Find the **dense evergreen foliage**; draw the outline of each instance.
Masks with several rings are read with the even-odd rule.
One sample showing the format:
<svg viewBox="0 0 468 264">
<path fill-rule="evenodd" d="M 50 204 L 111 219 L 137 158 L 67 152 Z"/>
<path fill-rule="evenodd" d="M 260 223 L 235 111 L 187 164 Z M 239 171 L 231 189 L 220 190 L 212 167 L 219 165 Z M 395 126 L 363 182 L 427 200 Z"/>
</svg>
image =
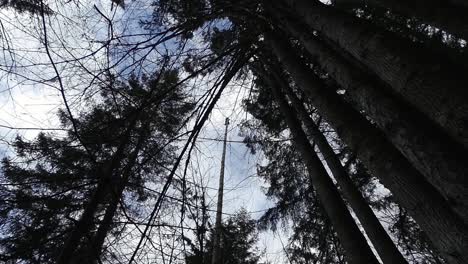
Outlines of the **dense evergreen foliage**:
<svg viewBox="0 0 468 264">
<path fill-rule="evenodd" d="M 467 77 L 468 3 L 462 0 L 336 0 L 329 2 L 314 0 L 172 0 L 136 1 L 129 7 L 122 1 L 112 1 L 111 9 L 126 14 L 144 5 L 153 12 L 137 19 L 143 33 L 130 32 L 132 41 L 123 41 L 114 35 L 113 21 L 94 4 L 94 9 L 107 21 L 109 41 L 99 41 L 107 51 L 107 68 L 93 76 L 92 87 L 98 86 L 99 93 L 82 92 L 84 109 L 74 118 L 66 100 L 66 92 L 57 66 L 49 49 L 57 44 L 46 37 L 46 16 L 56 16 L 49 2 L 0 0 L 0 6 L 39 18 L 45 38 L 39 38 L 53 67 L 66 106 L 59 114 L 63 133 L 40 133 L 33 141 L 18 137 L 11 144 L 16 152 L 3 160 L 0 190 L 0 260 L 24 263 L 130 263 L 160 258 L 165 263 L 212 263 L 213 248 L 222 247 L 223 263 L 261 263 L 264 257 L 257 249 L 259 226 L 262 231 L 284 228 L 292 231 L 283 252 L 290 263 L 381 263 L 389 264 L 424 263 L 464 264 L 468 259 L 468 103 Z M 243 110 L 248 114 L 241 127 L 245 145 L 263 158 L 257 165 L 257 174 L 266 185 L 265 195 L 276 204 L 255 222 L 245 210 L 224 220 L 220 245 L 215 245 L 204 186 L 191 182 L 187 177 L 198 137 L 227 86 L 234 81 L 252 79 L 247 98 L 243 98 Z M 171 233 L 151 234 L 152 229 L 169 226 Z M 115 250 L 113 242 L 126 240 L 126 247 Z M 170 187 L 177 191 L 176 197 L 167 194 Z M 109 66 L 115 61 L 125 64 L 114 68 Z M 151 77 L 141 72 L 153 72 L 158 69 Z"/>
<path fill-rule="evenodd" d="M 80 239 L 79 248 L 73 257 L 79 259 L 90 253 L 88 246 L 102 247 L 95 240 L 111 206 L 124 206 L 117 211 L 129 210 L 129 214 L 148 198 L 149 194 L 144 188 L 149 182 L 160 184 L 167 173 L 164 167 L 172 163 L 176 147 L 171 141 L 183 125 L 184 119 L 193 107 L 182 87 L 175 90 L 171 87 L 178 82 L 177 71 L 163 71 L 141 81 L 135 78 L 126 83 L 116 82 L 115 87 L 103 88 L 100 102 L 84 113 L 76 120 L 79 134 L 84 145 L 81 147 L 70 122 L 65 113 L 61 112 L 62 125 L 67 134 L 61 136 L 43 133 L 31 142 L 18 137 L 14 144 L 17 156 L 4 159 L 2 169 L 2 185 L 1 224 L 6 231 L 1 239 L 2 259 L 24 260 L 33 263 L 51 263 L 55 262 L 70 234 L 78 224 L 81 210 L 92 203 L 96 203 L 96 208 L 87 228 L 87 235 Z M 112 230 L 119 228 L 118 224 L 109 223 L 106 233 L 112 234 Z M 119 219 L 121 212 L 112 212 L 114 218 Z M 130 204 L 125 204 L 125 197 L 131 197 Z"/>
<path fill-rule="evenodd" d="M 228 264 L 242 264 L 240 263 L 254 264 L 258 264 L 261 255 L 256 245 L 258 238 L 258 233 L 255 220 L 253 220 L 245 209 L 241 208 L 237 213 L 228 217 L 222 225 L 221 246 L 222 262 Z M 195 243 L 188 238 L 185 238 L 191 248 L 192 253 L 187 256 L 186 263 L 189 264 L 198 264 L 211 263 L 213 245 L 212 236 L 205 240 L 207 241 L 203 241 L 205 244 L 202 250 L 199 243 Z"/>
</svg>

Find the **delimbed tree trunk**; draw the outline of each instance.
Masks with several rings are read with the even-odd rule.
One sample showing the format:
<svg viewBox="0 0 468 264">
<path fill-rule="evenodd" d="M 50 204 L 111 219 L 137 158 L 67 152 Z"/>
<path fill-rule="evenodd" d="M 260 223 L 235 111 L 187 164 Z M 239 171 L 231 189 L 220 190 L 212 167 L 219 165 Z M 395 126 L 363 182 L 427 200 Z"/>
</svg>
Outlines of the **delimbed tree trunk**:
<svg viewBox="0 0 468 264">
<path fill-rule="evenodd" d="M 342 0 L 336 0 L 332 1 L 338 6 L 343 5 L 357 6 L 365 4 L 376 7 L 387 8 L 395 12 L 403 15 L 409 18 L 414 17 L 418 18 L 423 23 L 431 25 L 442 29 L 460 38 L 468 40 L 468 21 L 466 15 L 468 9 L 454 5 L 444 0 L 432 0 L 430 1 L 418 0 Z"/>
<path fill-rule="evenodd" d="M 356 215 L 373 245 L 376 249 L 384 264 L 406 264 L 408 263 L 391 239 L 370 207 L 356 186 L 355 186 L 342 164 L 325 137 L 321 132 L 308 113 L 303 104 L 292 91 L 288 84 L 284 82 L 284 79 L 276 78 L 276 82 L 280 83 L 289 98 L 299 117 L 302 121 L 308 133 L 316 144 L 331 172 L 342 192 L 344 197 L 349 203 L 352 209 Z M 275 70 L 275 76 L 278 76 Z"/>
<path fill-rule="evenodd" d="M 446 130 L 453 138 L 461 143 L 468 149 L 468 97 L 468 90 L 466 86 L 468 78 L 461 68 L 448 62 L 441 56 L 436 57 L 425 49 L 410 41 L 402 39 L 371 24 L 334 7 L 323 4 L 316 0 L 282 0 L 288 5 L 295 15 L 300 16 L 308 25 L 336 43 L 340 47 L 351 55 L 389 85 L 395 93 L 418 109 Z M 276 6 L 276 12 L 284 12 L 285 6 Z"/>
<path fill-rule="evenodd" d="M 467 150 L 460 146 L 422 114 L 388 91 L 386 85 L 376 78 L 364 72 L 308 32 L 306 28 L 294 23 L 288 16 L 277 17 L 283 28 L 299 40 L 312 57 L 340 86 L 346 90 L 345 99 L 350 102 L 359 110 L 363 110 L 377 125 L 394 145 L 426 178 L 433 185 L 449 200 L 451 205 L 464 219 L 468 224 L 468 173 Z"/>
<path fill-rule="evenodd" d="M 264 80 L 268 83 L 275 99 L 279 104 L 280 109 L 292 134 L 294 144 L 302 157 L 307 168 L 310 180 L 318 195 L 319 199 L 329 218 L 337 234 L 344 249 L 348 262 L 357 264 L 366 263 L 378 263 L 364 236 L 359 229 L 343 201 L 339 193 L 316 154 L 306 135 L 302 129 L 294 111 L 285 100 L 281 93 L 280 87 L 273 81 L 271 76 L 264 76 Z"/>
<path fill-rule="evenodd" d="M 409 211 L 411 215 L 425 232 L 432 242 L 449 263 L 456 264 L 466 263 L 465 261 L 468 257 L 468 228 L 459 215 L 454 212 L 440 193 L 430 184 L 424 178 L 385 137 L 379 130 L 374 127 L 357 111 L 352 108 L 335 93 L 330 87 L 326 87 L 324 83 L 306 66 L 285 41 L 266 33 L 265 41 L 272 49 L 273 53 L 277 56 L 296 83 L 306 93 L 313 104 L 335 129 L 342 140 L 351 148 L 358 158 L 362 161 L 372 174 L 379 178 L 382 182 L 392 193 L 399 203 Z"/>
</svg>

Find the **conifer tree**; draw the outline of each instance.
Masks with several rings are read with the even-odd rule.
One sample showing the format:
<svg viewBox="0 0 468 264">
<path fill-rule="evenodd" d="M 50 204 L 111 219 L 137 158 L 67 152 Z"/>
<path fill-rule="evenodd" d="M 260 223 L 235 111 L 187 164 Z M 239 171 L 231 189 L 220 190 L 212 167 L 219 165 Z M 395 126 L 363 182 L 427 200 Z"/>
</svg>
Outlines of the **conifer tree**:
<svg viewBox="0 0 468 264">
<path fill-rule="evenodd" d="M 102 101 L 83 114 L 77 119 L 78 131 L 88 150 L 93 154 L 92 158 L 77 142 L 74 132 L 70 130 L 71 122 L 63 112 L 61 116 L 63 128 L 69 131 L 64 139 L 53 135 L 41 134 L 32 142 L 17 138 L 15 145 L 19 160 L 7 159 L 3 161 L 3 180 L 7 186 L 1 191 L 7 202 L 1 206 L 2 222 L 8 234 L 0 240 L 4 259 L 20 260 L 32 263 L 55 263 L 63 253 L 67 245 L 73 245 L 71 255 L 67 255 L 67 263 L 93 261 L 101 256 L 104 239 L 116 225 L 113 221 L 118 215 L 118 206 L 124 194 L 133 195 L 142 202 L 149 196 L 144 190 L 145 183 L 149 181 L 158 184 L 165 174 L 164 166 L 172 163 L 176 148 L 171 141 L 183 124 L 184 118 L 194 106 L 188 100 L 182 86 L 174 86 L 178 81 L 177 71 L 162 71 L 156 75 L 142 80 L 134 78 L 127 83 L 114 82 L 116 86 L 102 89 Z"/>
<path fill-rule="evenodd" d="M 204 73 L 203 69 L 224 67 L 227 57 L 237 66 L 218 72 L 223 88 L 247 60 L 243 55 L 258 50 L 277 58 L 262 66 L 284 68 L 286 75 L 280 75 L 301 94 L 295 105 L 309 105 L 319 113 L 336 134 L 336 141 L 341 142 L 353 157 L 352 163 L 376 177 L 391 193 L 398 205 L 392 204 L 389 210 L 398 215 L 392 222 L 397 231 L 393 233 L 407 246 L 406 252 L 418 251 L 427 257 L 434 251 L 427 246 L 426 239 L 430 240 L 447 263 L 454 264 L 466 263 L 468 242 L 467 178 L 468 132 L 467 76 L 466 19 L 463 15 L 468 7 L 466 0 L 409 0 L 335 0 L 330 4 L 315 0 L 242 1 L 224 0 L 161 0 L 151 2 L 155 9 L 151 18 L 140 22 L 151 38 L 165 35 L 159 40 L 167 47 L 183 47 L 192 40 L 204 48 L 189 51 L 183 61 L 174 64 L 193 76 Z M 63 128 L 70 132 L 62 138 L 48 134 L 40 134 L 34 142 L 18 138 L 14 144 L 18 157 L 4 160 L 0 197 L 6 202 L 0 206 L 0 221 L 7 233 L 0 238 L 0 248 L 3 260 L 19 259 L 24 261 L 46 263 L 60 259 L 58 263 L 95 261 L 106 252 L 106 238 L 118 224 L 113 220 L 122 216 L 126 206 L 122 198 L 130 194 L 143 198 L 148 196 L 143 189 L 147 175 L 165 175 L 159 167 L 170 163 L 174 147 L 166 140 L 173 138 L 191 106 L 177 104 L 186 100 L 184 95 L 172 97 L 170 92 L 152 93 L 151 81 L 131 79 L 128 83 L 113 82 L 96 100 L 104 103 L 92 106 L 75 120 L 69 120 L 69 115 L 61 114 Z M 347 207 L 327 204 L 329 206 L 298 206 L 301 229 L 290 249 L 297 249 L 299 240 L 320 249 L 318 254 L 300 255 L 296 261 L 344 262 L 342 251 L 354 247 L 343 235 L 347 230 L 334 218 L 326 219 L 333 209 L 342 208 L 333 213 L 345 215 Z M 298 204 L 294 186 L 310 201 L 324 200 L 323 190 L 333 189 L 331 184 L 315 193 L 307 177 L 319 177 L 303 171 L 299 180 L 286 182 L 283 173 L 273 173 L 278 167 L 270 166 L 272 192 L 281 197 L 283 205 Z M 269 130 L 284 131 L 286 124 L 281 116 L 287 113 L 289 122 L 300 119 L 305 126 L 307 119 L 283 106 L 283 110 L 265 113 L 262 103 L 275 103 L 271 96 L 261 95 L 256 102 L 248 105 L 249 113 L 263 120 Z M 302 143 L 296 149 L 264 144 L 271 158 L 281 158 L 274 151 L 301 152 L 303 159 L 284 169 L 293 172 L 319 164 L 304 145 L 311 145 L 300 124 L 295 124 Z M 28 0 L 22 1 L 0 0 L 0 6 L 44 16 L 52 13 L 44 1 Z M 204 108 L 202 120 L 206 120 L 224 88 L 217 93 L 208 93 L 214 103 Z M 152 213 L 129 262 L 133 261 L 155 215 Z M 121 46 L 129 51 L 138 51 L 144 43 L 130 44 Z M 327 249 L 323 246 L 337 241 L 336 233 L 343 241 Z M 179 110 L 161 111 L 167 102 Z M 326 175 L 323 170 L 313 166 L 315 174 Z M 320 239 L 315 240 L 309 232 L 320 233 Z M 172 175 L 163 188 L 164 194 L 172 180 Z M 353 237 L 364 245 L 358 231 Z M 164 29 L 162 35 L 153 35 L 156 29 Z M 150 44 L 151 52 L 160 52 L 157 47 Z M 284 91 L 279 91 L 275 98 L 284 98 Z M 202 62 L 217 57 L 205 67 Z M 162 75 L 174 80 L 177 74 Z M 198 130 L 191 134 L 190 140 L 196 138 Z M 152 77 L 148 79 L 160 81 L 166 78 Z M 315 221 L 311 228 L 303 227 Z M 125 1 L 111 1 L 121 5 Z M 199 130 L 204 121 L 195 126 Z M 159 201 L 153 212 L 159 210 Z M 438 257 L 430 259 L 437 264 Z M 241 71 L 250 73 L 245 66 Z M 419 261 L 414 253 L 413 262 Z M 202 49 L 212 52 L 208 56 Z M 173 118 L 168 113 L 180 115 Z M 306 189 L 298 184 L 308 184 Z"/>
<path fill-rule="evenodd" d="M 259 263 L 261 253 L 256 246 L 256 242 L 258 241 L 258 234 L 256 221 L 252 219 L 247 211 L 243 208 L 242 208 L 234 214 L 230 216 L 222 223 L 221 242 L 221 251 L 222 263 L 229 264 L 239 264 L 244 263 L 251 264 L 255 264 Z M 186 257 L 186 264 L 205 264 L 210 263 L 213 249 L 212 235 L 205 243 L 204 249 L 200 249 L 200 244 L 194 243 L 188 238 L 185 239 L 191 247 L 192 253 Z M 211 229 L 212 234 L 215 229 Z"/>
<path fill-rule="evenodd" d="M 452 140 L 442 131 L 436 127 L 432 126 L 430 121 L 413 108 L 405 104 L 397 97 L 385 90 L 385 84 L 357 67 L 335 51 L 320 38 L 308 36 L 307 28 L 281 19 L 283 25 L 304 43 L 304 47 L 312 57 L 314 63 L 324 69 L 337 84 L 345 90 L 345 99 L 353 105 L 356 110 L 365 111 L 366 115 L 375 123 L 399 151 L 403 153 L 410 162 L 433 183 L 448 200 L 453 201 L 451 205 L 464 217 L 468 206 L 463 202 L 468 201 L 466 187 L 461 180 L 455 180 L 468 169 L 463 157 L 465 150 Z"/>
<path fill-rule="evenodd" d="M 401 14 L 409 18 L 415 17 L 420 19 L 421 23 L 428 24 L 445 30 L 467 40 L 468 34 L 466 26 L 467 22 L 462 14 L 467 12 L 465 8 L 457 6 L 445 1 L 423 1 L 415 0 L 409 1 L 387 0 L 372 0 L 368 1 L 354 0 L 336 0 L 332 3 L 341 8 L 361 8 L 367 5 L 374 7 L 385 9 Z"/>
<path fill-rule="evenodd" d="M 465 89 L 461 87 L 464 80 L 459 68 L 446 61 L 444 57 L 432 57 L 425 56 L 424 49 L 381 29 L 370 23 L 363 22 L 359 19 L 334 8 L 323 4 L 318 1 L 294 0 L 287 0 L 288 7 L 276 6 L 276 10 L 284 10 L 290 8 L 306 23 L 334 42 L 342 49 L 349 53 L 353 58 L 363 64 L 369 71 L 374 73 L 391 87 L 395 93 L 399 94 L 405 101 L 416 107 L 434 121 L 449 132 L 453 137 L 465 140 L 463 134 L 467 130 L 464 126 L 468 109 L 465 101 L 460 98 L 466 98 Z"/>
</svg>

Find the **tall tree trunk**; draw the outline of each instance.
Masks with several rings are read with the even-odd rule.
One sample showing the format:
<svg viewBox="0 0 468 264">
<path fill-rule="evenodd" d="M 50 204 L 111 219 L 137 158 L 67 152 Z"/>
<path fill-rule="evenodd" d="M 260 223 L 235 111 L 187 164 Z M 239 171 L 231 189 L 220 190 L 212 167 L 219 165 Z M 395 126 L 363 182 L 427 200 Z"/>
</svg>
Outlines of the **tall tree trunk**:
<svg viewBox="0 0 468 264">
<path fill-rule="evenodd" d="M 328 47 L 310 34 L 305 27 L 293 23 L 291 19 L 283 17 L 277 17 L 283 27 L 300 41 L 313 58 L 340 86 L 346 90 L 345 98 L 360 110 L 364 110 L 394 145 L 450 202 L 452 206 L 462 217 L 468 223 L 468 170 L 468 163 L 465 157 L 468 156 L 468 151 L 455 142 L 429 120 L 414 109 L 385 89 L 385 85 L 379 80 L 364 72 Z"/>
<path fill-rule="evenodd" d="M 120 143 L 116 151 L 113 155 L 110 161 L 105 163 L 100 169 L 99 180 L 96 188 L 89 202 L 85 206 L 83 213 L 68 238 L 63 247 L 57 262 L 59 264 L 66 264 L 70 262 L 70 260 L 78 247 L 83 237 L 92 229 L 95 216 L 99 206 L 110 191 L 110 183 L 116 168 L 118 168 L 125 154 L 125 150 L 129 143 L 131 134 L 136 124 L 139 111 L 137 111 L 131 120 L 129 126 L 122 137 L 123 139 Z"/>
<path fill-rule="evenodd" d="M 103 220 L 102 220 L 92 241 L 91 246 L 89 252 L 89 259 L 88 263 L 96 263 L 96 260 L 99 260 L 102 250 L 105 239 L 111 227 L 113 219 L 117 210 L 119 202 L 122 196 L 124 190 L 127 185 L 131 175 L 133 169 L 137 161 L 138 155 L 143 146 L 144 143 L 147 138 L 143 133 L 149 128 L 145 127 L 139 137 L 134 149 L 130 155 L 129 154 L 128 162 L 124 168 L 120 177 L 115 181 L 111 187 L 110 195 L 109 204 L 106 209 Z"/>
<path fill-rule="evenodd" d="M 424 178 L 392 145 L 379 130 L 372 126 L 362 115 L 347 104 L 330 88 L 325 86 L 323 82 L 307 67 L 285 42 L 271 36 L 268 32 L 265 37 L 266 42 L 293 78 L 298 86 L 306 92 L 314 105 L 335 129 L 339 135 L 373 174 L 379 178 L 382 182 L 393 194 L 402 206 L 408 210 L 430 239 L 449 263 L 456 264 L 466 263 L 465 261 L 468 257 L 468 227 L 463 221 L 460 216 L 451 209 L 447 202 L 432 185 L 427 182 Z"/>
<path fill-rule="evenodd" d="M 443 0 L 432 0 L 432 1 L 416 0 L 337 0 L 332 1 L 338 6 L 342 5 L 347 6 L 347 5 L 356 6 L 368 4 L 372 6 L 390 9 L 409 18 L 414 17 L 419 18 L 422 23 L 428 24 L 442 29 L 460 38 L 468 40 L 468 21 L 466 15 L 468 9 L 454 5 Z"/>
<path fill-rule="evenodd" d="M 267 82 L 271 89 L 274 97 L 277 102 L 292 134 L 295 145 L 302 157 L 306 165 L 310 179 L 327 214 L 343 246 L 347 260 L 351 263 L 359 264 L 364 263 L 378 263 L 364 236 L 360 231 L 353 219 L 336 188 L 316 154 L 306 135 L 302 129 L 300 123 L 295 114 L 293 109 L 290 107 L 281 93 L 281 89 L 276 82 L 274 82 L 271 76 L 264 76 L 264 80 Z"/>
<path fill-rule="evenodd" d="M 331 40 L 359 61 L 389 85 L 396 94 L 416 107 L 448 132 L 455 139 L 468 148 L 468 90 L 465 86 L 468 81 L 466 74 L 458 67 L 447 62 L 441 57 L 434 58 L 422 48 L 411 42 L 400 38 L 373 25 L 333 7 L 325 5 L 316 0 L 282 0 L 292 9 L 294 14 L 300 16 L 310 26 Z M 278 6 L 275 12 L 284 12 L 284 6 Z"/>
<path fill-rule="evenodd" d="M 349 203 L 378 253 L 384 264 L 406 264 L 408 263 L 397 248 L 364 198 L 352 181 L 342 164 L 325 137 L 311 118 L 303 104 L 291 90 L 288 84 L 284 82 L 284 79 L 279 78 L 275 71 L 276 82 L 280 83 L 290 100 L 295 109 L 298 116 L 302 121 L 308 133 L 316 144 L 330 170 L 342 192 L 344 197 Z"/>
</svg>

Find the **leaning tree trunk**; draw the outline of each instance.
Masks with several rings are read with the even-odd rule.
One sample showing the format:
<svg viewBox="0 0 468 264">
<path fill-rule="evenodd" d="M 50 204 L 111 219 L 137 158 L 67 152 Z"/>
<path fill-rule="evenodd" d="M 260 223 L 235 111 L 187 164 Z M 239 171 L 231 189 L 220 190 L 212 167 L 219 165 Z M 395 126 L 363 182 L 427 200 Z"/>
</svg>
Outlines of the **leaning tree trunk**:
<svg viewBox="0 0 468 264">
<path fill-rule="evenodd" d="M 119 145 L 111 160 L 107 162 L 100 168 L 99 180 L 95 191 L 89 201 L 85 206 L 83 213 L 73 229 L 63 247 L 57 262 L 59 264 L 66 264 L 70 262 L 70 260 L 78 247 L 82 239 L 92 228 L 94 224 L 93 222 L 100 205 L 108 194 L 110 190 L 109 186 L 116 168 L 120 166 L 120 163 L 124 157 L 126 148 L 130 142 L 131 133 L 136 124 L 138 113 L 136 113 L 130 123 L 123 136 L 123 140 Z"/>
<path fill-rule="evenodd" d="M 379 130 L 374 127 L 357 111 L 344 102 L 331 88 L 326 86 L 301 60 L 291 49 L 287 42 L 274 38 L 267 32 L 265 40 L 301 89 L 305 91 L 314 105 L 335 129 L 343 140 L 374 175 L 379 178 L 382 182 L 392 193 L 402 206 L 408 210 L 433 243 L 449 263 L 456 264 L 464 263 L 468 256 L 468 228 L 459 215 L 452 210 L 447 202 L 432 185 L 427 182 L 424 178 L 384 136 Z"/>
<path fill-rule="evenodd" d="M 352 181 L 342 164 L 325 137 L 311 118 L 303 104 L 291 90 L 288 84 L 282 79 L 276 77 L 276 82 L 280 83 L 290 100 L 295 109 L 298 116 L 302 121 L 308 133 L 316 144 L 318 148 L 342 192 L 345 200 L 347 200 L 363 227 L 370 240 L 377 251 L 384 264 L 406 264 L 408 263 L 397 248 L 364 198 Z M 275 70 L 275 76 L 278 76 Z"/>
<path fill-rule="evenodd" d="M 442 29 L 460 38 L 468 40 L 468 20 L 466 16 L 468 9 L 456 6 L 443 0 L 433 0 L 429 1 L 421 0 L 335 0 L 332 2 L 338 6 L 342 5 L 347 6 L 347 5 L 356 6 L 368 4 L 375 7 L 388 8 L 395 12 L 403 15 L 409 18 L 414 17 L 418 18 L 422 23 L 431 25 Z"/>
<path fill-rule="evenodd" d="M 271 76 L 264 75 L 263 77 L 270 87 L 273 95 L 275 99 L 279 104 L 280 109 L 292 134 L 295 145 L 302 157 L 307 167 L 311 183 L 314 187 L 323 206 L 337 234 L 344 249 L 348 262 L 357 264 L 366 263 L 378 263 L 364 236 L 359 229 L 343 201 L 339 193 L 316 154 L 312 146 L 308 140 L 293 110 L 285 100 L 281 93 L 278 83 L 274 82 Z"/>
<path fill-rule="evenodd" d="M 455 139 L 468 148 L 468 93 L 466 86 L 468 79 L 466 75 L 462 70 L 446 61 L 440 57 L 434 58 L 423 49 L 410 41 L 402 39 L 367 22 L 359 19 L 336 8 L 325 5 L 316 0 L 282 0 L 292 9 L 294 14 L 300 16 L 310 26 L 337 44 L 341 48 L 350 54 L 389 85 L 396 94 L 416 107 L 443 128 Z M 278 6 L 275 12 L 285 12 L 283 6 Z"/>
<path fill-rule="evenodd" d="M 361 70 L 310 34 L 306 28 L 293 22 L 289 17 L 278 16 L 277 18 L 283 28 L 299 40 L 312 57 L 340 86 L 346 90 L 345 98 L 360 110 L 364 110 L 384 133 L 387 137 L 424 176 L 450 201 L 452 206 L 462 217 L 468 223 L 468 168 L 468 163 L 465 157 L 468 156 L 468 151 L 460 146 L 420 113 L 385 89 L 385 85 L 379 80 Z"/>
<path fill-rule="evenodd" d="M 148 127 L 145 126 L 140 134 L 136 143 L 135 147 L 130 155 L 129 154 L 128 162 L 123 169 L 122 174 L 113 184 L 114 186 L 111 187 L 109 202 L 105 212 L 104 217 L 99 226 L 96 233 L 93 238 L 91 245 L 89 249 L 89 259 L 88 263 L 95 263 L 99 260 L 101 255 L 104 242 L 110 229 L 111 229 L 112 221 L 117 211 L 118 205 L 121 198 L 124 190 L 127 186 L 129 180 L 134 168 L 137 161 L 138 155 L 143 146 L 143 145 L 147 138 L 144 134 Z"/>
</svg>

